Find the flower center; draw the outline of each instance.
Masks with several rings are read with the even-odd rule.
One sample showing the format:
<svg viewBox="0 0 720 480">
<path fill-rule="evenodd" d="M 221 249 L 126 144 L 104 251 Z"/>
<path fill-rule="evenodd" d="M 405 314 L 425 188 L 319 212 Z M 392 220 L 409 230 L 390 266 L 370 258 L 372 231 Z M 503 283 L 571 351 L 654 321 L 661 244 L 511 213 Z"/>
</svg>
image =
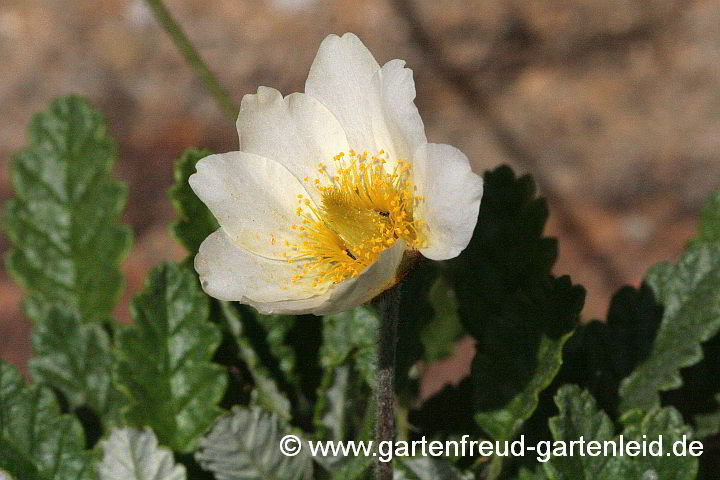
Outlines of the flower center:
<svg viewBox="0 0 720 480">
<path fill-rule="evenodd" d="M 305 278 L 311 279 L 313 287 L 330 283 L 338 283 L 358 275 L 375 262 L 382 251 L 393 246 L 401 238 L 411 250 L 424 247 L 423 221 L 415 219 L 413 215 L 415 208 L 422 198 L 414 194 L 410 162 L 399 160 L 393 169 L 386 168 L 388 155 L 382 150 L 369 158 L 367 152 L 359 154 L 351 150 L 334 156 L 335 174 L 331 176 L 325 164 L 317 165 L 321 178 L 312 180 L 306 176 L 305 182 L 313 181 L 321 193 L 321 201 L 318 207 L 302 195 L 298 195 L 296 214 L 301 220 L 291 228 L 299 232 L 299 243 L 286 242 L 288 262 L 303 261 L 303 266 L 292 279 L 293 283 Z"/>
</svg>

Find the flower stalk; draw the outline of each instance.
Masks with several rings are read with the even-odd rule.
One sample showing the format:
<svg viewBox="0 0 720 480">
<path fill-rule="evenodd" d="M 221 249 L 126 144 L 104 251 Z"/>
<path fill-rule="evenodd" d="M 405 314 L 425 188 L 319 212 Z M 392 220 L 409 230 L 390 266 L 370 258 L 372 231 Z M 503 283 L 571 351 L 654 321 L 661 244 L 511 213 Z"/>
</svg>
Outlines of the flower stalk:
<svg viewBox="0 0 720 480">
<path fill-rule="evenodd" d="M 378 334 L 378 358 L 377 371 L 375 443 L 378 447 L 382 442 L 393 441 L 395 436 L 395 410 L 394 391 L 395 363 L 401 289 L 401 282 L 382 293 L 372 302 L 377 310 L 380 317 L 380 324 Z M 392 462 L 382 462 L 377 456 L 375 467 L 376 480 L 392 480 L 393 476 Z"/>
<path fill-rule="evenodd" d="M 146 0 L 155 18 L 170 36 L 173 42 L 185 59 L 201 80 L 229 120 L 235 122 L 239 110 L 232 100 L 222 87 L 216 77 L 208 67 L 181 27 L 173 17 L 170 12 L 161 0 Z"/>
</svg>

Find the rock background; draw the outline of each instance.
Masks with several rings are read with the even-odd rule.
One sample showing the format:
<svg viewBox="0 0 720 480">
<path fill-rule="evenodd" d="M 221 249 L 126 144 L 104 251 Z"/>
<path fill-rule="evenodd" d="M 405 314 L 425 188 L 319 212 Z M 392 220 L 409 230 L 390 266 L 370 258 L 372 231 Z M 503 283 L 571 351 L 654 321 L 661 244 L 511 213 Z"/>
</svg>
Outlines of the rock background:
<svg viewBox="0 0 720 480">
<path fill-rule="evenodd" d="M 320 41 L 329 33 L 356 32 L 381 62 L 402 57 L 415 72 L 420 109 L 430 141 L 455 144 L 471 157 L 478 172 L 505 162 L 534 175 L 551 208 L 549 233 L 560 238 L 560 259 L 555 273 L 568 274 L 589 289 L 585 318 L 604 316 L 610 294 L 624 283 L 637 284 L 648 267 L 659 260 L 674 260 L 692 233 L 695 218 L 705 198 L 720 182 L 720 6 L 718 0 L 223 0 L 168 0 L 168 5 L 236 101 L 265 84 L 287 93 L 303 90 L 305 77 Z M 129 204 L 124 219 L 135 231 L 135 246 L 124 268 L 128 281 L 127 295 L 115 316 L 127 321 L 126 298 L 141 289 L 147 270 L 163 258 L 180 258 L 184 253 L 172 242 L 165 226 L 173 215 L 165 192 L 171 182 L 172 162 L 186 146 L 199 146 L 220 152 L 236 149 L 236 133 L 156 23 L 142 0 L 2 0 L 0 7 L 0 203 L 11 197 L 7 166 L 13 152 L 26 144 L 25 129 L 33 112 L 45 109 L 51 98 L 73 92 L 87 96 L 107 114 L 111 132 L 121 146 L 115 174 L 130 184 Z M 29 354 L 29 325 L 18 308 L 22 293 L 0 272 L 0 357 L 24 366 Z M 7 251 L 7 239 L 1 238 L 0 251 Z"/>
</svg>

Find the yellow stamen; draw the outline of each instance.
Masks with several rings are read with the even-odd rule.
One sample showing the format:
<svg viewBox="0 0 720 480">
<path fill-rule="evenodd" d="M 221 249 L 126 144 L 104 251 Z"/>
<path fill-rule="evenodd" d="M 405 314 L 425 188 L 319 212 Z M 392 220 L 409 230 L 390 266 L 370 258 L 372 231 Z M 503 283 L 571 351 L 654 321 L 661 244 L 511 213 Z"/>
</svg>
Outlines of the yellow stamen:
<svg viewBox="0 0 720 480">
<path fill-rule="evenodd" d="M 303 231 L 300 242 L 285 244 L 290 247 L 289 261 L 302 261 L 303 269 L 296 272 L 291 281 L 296 282 L 307 276 L 313 287 L 338 283 L 358 275 L 377 260 L 382 251 L 393 246 L 401 238 L 409 248 L 415 249 L 425 247 L 425 238 L 422 220 L 415 219 L 414 215 L 419 199 L 414 193 L 410 162 L 399 160 L 391 171 L 387 170 L 387 156 L 383 150 L 371 157 L 375 164 L 373 168 L 367 168 L 363 162 L 367 160 L 369 152 L 358 154 L 351 149 L 348 154 L 341 152 L 334 156 L 335 175 L 328 171 L 325 164 L 318 164 L 318 170 L 323 178 L 313 180 L 320 193 L 320 203 L 317 207 L 308 199 L 301 200 L 295 214 L 303 218 L 302 224 L 308 227 L 292 225 L 292 229 Z"/>
</svg>

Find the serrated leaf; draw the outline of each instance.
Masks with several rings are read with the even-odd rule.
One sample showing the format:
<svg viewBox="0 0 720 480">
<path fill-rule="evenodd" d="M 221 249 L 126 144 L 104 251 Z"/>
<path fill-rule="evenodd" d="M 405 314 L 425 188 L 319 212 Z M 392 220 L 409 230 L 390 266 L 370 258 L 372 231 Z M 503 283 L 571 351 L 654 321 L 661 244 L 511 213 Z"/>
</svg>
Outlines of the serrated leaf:
<svg viewBox="0 0 720 480">
<path fill-rule="evenodd" d="M 238 353 L 241 359 L 246 364 L 255 384 L 255 388 L 253 391 L 252 404 L 259 406 L 270 412 L 275 414 L 285 421 L 289 421 L 291 417 L 291 404 L 279 388 L 273 377 L 263 365 L 245 334 L 242 319 L 242 314 L 238 306 L 227 302 L 220 302 L 223 323 L 235 340 L 238 346 Z"/>
<path fill-rule="evenodd" d="M 361 306 L 349 311 L 323 317 L 323 344 L 320 350 L 320 362 L 324 369 L 331 369 L 344 363 L 352 356 L 358 371 L 367 384 L 373 387 L 375 383 L 376 355 L 376 341 L 379 319 L 376 313 L 368 307 Z"/>
<path fill-rule="evenodd" d="M 345 427 L 347 422 L 348 409 L 351 382 L 350 378 L 351 370 L 349 366 L 340 366 L 331 371 L 333 379 L 331 384 L 324 392 L 319 401 L 326 401 L 327 409 L 320 419 L 319 423 L 330 433 L 330 437 L 335 441 L 343 441 L 346 437 Z"/>
<path fill-rule="evenodd" d="M 482 337 L 484 324 L 478 321 L 478 316 L 500 311 L 506 303 L 513 300 L 517 292 L 531 288 L 538 283 L 545 283 L 557 256 L 557 243 L 555 239 L 544 237 L 543 232 L 548 215 L 546 200 L 537 196 L 533 179 L 527 175 L 516 178 L 512 170 L 505 165 L 484 173 L 484 193 L 474 234 L 467 248 L 456 258 L 447 262 L 448 268 L 447 274 L 457 295 L 460 317 L 467 331 L 475 337 Z"/>
<path fill-rule="evenodd" d="M 227 381 L 225 369 L 209 361 L 222 338 L 217 327 L 208 321 L 208 300 L 199 287 L 196 276 L 185 267 L 172 263 L 165 263 L 151 272 L 145 290 L 136 296 L 131 303 L 130 310 L 135 324 L 119 327 L 116 342 L 115 380 L 118 387 L 129 399 L 123 412 L 130 424 L 141 427 L 151 426 L 163 444 L 181 452 L 190 452 L 221 411 L 217 406 L 223 395 Z"/>
<path fill-rule="evenodd" d="M 672 444 L 685 436 L 691 438 L 689 428 L 683 424 L 681 415 L 672 408 L 655 409 L 647 413 L 637 410 L 630 412 L 624 417 L 625 425 L 622 435 L 624 444 L 630 441 L 656 442 L 661 439 L 661 456 L 641 455 L 636 456 L 613 454 L 612 448 L 608 446 L 608 456 L 604 455 L 605 441 L 613 441 L 619 449 L 620 438 L 614 435 L 613 426 L 608 416 L 598 408 L 594 399 L 589 393 L 572 384 L 560 388 L 555 398 L 560 414 L 550 420 L 550 427 L 555 441 L 562 441 L 566 449 L 566 456 L 554 455 L 548 463 L 543 464 L 546 473 L 551 480 L 603 480 L 652 478 L 658 480 L 693 480 L 697 472 L 697 458 L 689 456 L 675 456 L 672 452 Z M 586 443 L 592 440 L 599 442 L 601 455 L 595 456 L 575 454 L 569 455 L 568 442 L 580 440 L 581 436 Z"/>
<path fill-rule="evenodd" d="M 372 404 L 372 392 L 362 378 L 353 368 L 355 362 L 349 362 L 326 371 L 325 378 L 318 391 L 318 399 L 315 410 L 316 437 L 335 441 L 356 440 L 363 439 L 370 436 L 373 427 L 375 411 L 370 411 Z M 365 416 L 371 415 L 371 425 L 367 425 L 368 419 L 361 413 L 366 411 Z"/>
<path fill-rule="evenodd" d="M 146 428 L 142 431 L 127 427 L 113 429 L 107 440 L 102 441 L 101 448 L 104 454 L 102 462 L 98 466 L 99 480 L 186 480 L 185 466 L 176 465 L 171 451 L 158 446 L 157 438 L 151 429 Z"/>
<path fill-rule="evenodd" d="M 547 388 L 559 370 L 562 363 L 563 346 L 571 334 L 583 303 L 584 291 L 579 287 L 572 285 L 568 277 L 557 279 L 549 278 L 546 284 L 519 295 L 516 301 L 509 301 L 498 315 L 489 315 L 484 330 L 486 335 L 479 340 L 471 374 L 474 385 L 476 410 L 475 421 L 495 440 L 507 440 L 512 438 L 537 407 L 540 392 Z"/>
<path fill-rule="evenodd" d="M 222 417 L 217 421 L 209 435 L 201 441 L 199 449 L 195 454 L 195 458 L 204 469 L 212 472 L 217 480 L 295 480 L 312 478 L 312 463 L 306 443 L 296 456 L 285 456 L 280 451 L 280 440 L 290 432 L 287 426 L 276 416 L 256 407 L 248 408 L 235 407 L 231 413 Z"/>
<path fill-rule="evenodd" d="M 555 403 L 560 411 L 559 415 L 550 419 L 549 424 L 554 439 L 558 441 L 567 441 L 576 440 L 583 436 L 586 440 L 607 441 L 612 440 L 614 433 L 614 425 L 606 413 L 598 409 L 594 398 L 587 392 L 574 385 L 567 385 L 560 388 L 555 397 Z M 551 479 L 586 480 L 600 480 L 599 476 L 609 459 L 603 456 L 596 457 L 577 455 L 562 456 L 552 458 L 552 469 L 545 469 Z"/>
<path fill-rule="evenodd" d="M 201 243 L 213 232 L 219 228 L 219 224 L 205 204 L 195 195 L 188 182 L 189 177 L 196 171 L 196 165 L 199 160 L 209 155 L 209 151 L 198 149 L 187 149 L 175 164 L 173 170 L 174 183 L 169 192 L 171 202 L 178 216 L 177 220 L 171 224 L 171 230 L 175 237 L 188 251 L 192 255 L 196 254 Z"/>
<path fill-rule="evenodd" d="M 460 256 L 446 263 L 447 268 L 444 272 L 456 294 L 459 316 L 465 330 L 477 340 L 471 379 L 476 413 L 474 417 L 480 426 L 496 440 L 511 439 L 538 406 L 538 394 L 548 386 L 558 371 L 562 360 L 561 352 L 564 344 L 575 325 L 584 301 L 584 289 L 571 283 L 568 277 L 556 278 L 551 275 L 551 269 L 557 255 L 556 240 L 542 236 L 548 212 L 545 200 L 536 196 L 534 183 L 529 176 L 516 177 L 510 168 L 503 166 L 484 174 L 485 192 L 474 234 L 470 243 Z M 454 410 L 459 409 L 455 404 L 445 407 Z"/>
<path fill-rule="evenodd" d="M 455 467 L 445 458 L 431 457 L 415 457 L 413 458 L 399 458 L 397 468 L 394 475 L 394 480 L 470 480 L 474 479 L 473 473 L 463 473 Z"/>
<path fill-rule="evenodd" d="M 659 303 L 665 307 L 663 318 L 655 338 L 650 356 L 643 362 L 620 384 L 620 412 L 635 408 L 648 410 L 660 404 L 659 392 L 679 387 L 682 383 L 679 369 L 696 364 L 702 357 L 701 344 L 720 331 L 720 243 L 699 243 L 689 248 L 676 265 L 661 263 L 651 269 L 647 281 L 655 293 Z"/>
<path fill-rule="evenodd" d="M 0 469 L 22 480 L 92 480 L 94 476 L 94 463 L 91 453 L 83 451 L 85 443 L 82 427 L 76 419 L 68 415 L 62 415 L 54 395 L 48 390 L 36 385 L 25 387 L 21 376 L 14 367 L 0 360 Z"/>
<path fill-rule="evenodd" d="M 298 406 L 308 404 L 302 389 L 304 379 L 303 374 L 307 373 L 306 365 L 299 366 L 296 362 L 296 354 L 306 355 L 306 345 L 298 346 L 298 339 L 303 338 L 307 343 L 312 343 L 312 331 L 307 329 L 312 327 L 310 316 L 301 317 L 289 315 L 264 315 L 257 312 L 254 308 L 243 305 L 236 305 L 236 310 L 241 313 L 242 331 L 242 336 L 257 358 L 255 375 L 261 375 L 266 378 L 272 378 L 277 385 L 288 397 L 291 403 Z M 316 325 L 319 319 L 312 317 Z"/>
<path fill-rule="evenodd" d="M 624 286 L 611 299 L 606 321 L 593 321 L 579 327 L 565 349 L 565 361 L 558 380 L 564 383 L 573 383 L 589 390 L 602 408 L 612 416 L 616 417 L 619 401 L 618 391 L 621 380 L 630 374 L 635 367 L 650 355 L 654 338 L 662 317 L 663 309 L 656 301 L 653 290 L 644 282 L 639 289 Z"/>
<path fill-rule="evenodd" d="M 297 317 L 290 315 L 264 315 L 256 312 L 255 317 L 257 321 L 264 329 L 265 337 L 271 353 L 277 361 L 279 368 L 288 379 L 295 381 L 296 354 L 294 350 L 286 341 L 286 337 L 296 324 Z"/>
<path fill-rule="evenodd" d="M 349 311 L 323 317 L 322 343 L 319 353 L 320 364 L 325 373 L 317 395 L 318 400 L 315 406 L 314 422 L 317 429 L 316 436 L 320 438 L 328 438 L 336 441 L 363 438 L 367 436 L 373 427 L 374 421 L 374 412 L 368 412 L 372 404 L 372 389 L 375 385 L 376 355 L 376 342 L 379 319 L 375 311 L 369 307 L 361 306 Z"/>
<path fill-rule="evenodd" d="M 682 416 L 677 410 L 671 407 L 655 409 L 647 413 L 637 411 L 632 415 L 628 415 L 624 422 L 625 427 L 622 433 L 624 437 L 636 440 L 641 440 L 645 438 L 649 441 L 657 440 L 662 436 L 662 444 L 663 452 L 672 453 L 658 456 L 647 455 L 635 457 L 634 461 L 628 462 L 616 462 L 624 465 L 617 469 L 622 475 L 613 475 L 612 479 L 620 476 L 626 478 L 640 478 L 644 475 L 652 478 L 649 472 L 654 472 L 657 480 L 695 480 L 698 469 L 698 458 L 688 454 L 677 456 L 672 451 L 673 444 L 685 438 L 688 442 L 693 440 L 694 436 L 690 427 L 684 424 Z"/>
<path fill-rule="evenodd" d="M 13 246 L 7 257 L 8 270 L 17 283 L 27 290 L 33 303 L 40 307 L 56 303 L 63 305 L 78 313 L 83 321 L 105 320 L 121 292 L 123 281 L 118 266 L 127 253 L 131 238 L 129 228 L 117 224 L 117 219 L 126 202 L 127 192 L 125 185 L 113 180 L 110 175 L 116 154 L 115 144 L 107 135 L 105 121 L 84 99 L 73 96 L 56 99 L 51 105 L 49 111 L 35 115 L 29 128 L 30 146 L 15 156 L 11 168 L 11 179 L 15 195 L 7 204 L 5 228 Z"/>
<path fill-rule="evenodd" d="M 55 305 L 35 321 L 32 333 L 33 357 L 29 363 L 29 369 L 35 381 L 47 384 L 61 391 L 73 409 L 86 405 L 91 408 L 99 415 L 107 414 L 117 394 L 111 382 L 112 353 L 109 337 L 103 326 L 97 323 L 83 323 L 77 314 Z"/>
<path fill-rule="evenodd" d="M 696 428 L 696 437 L 702 439 L 720 432 L 720 383 L 718 379 L 720 375 L 720 335 L 717 335 L 702 345 L 703 360 L 690 367 L 681 370 L 683 384 L 681 388 L 665 392 L 661 395 L 662 405 L 671 405 L 680 411 L 685 419 L 692 418 Z"/>
</svg>

